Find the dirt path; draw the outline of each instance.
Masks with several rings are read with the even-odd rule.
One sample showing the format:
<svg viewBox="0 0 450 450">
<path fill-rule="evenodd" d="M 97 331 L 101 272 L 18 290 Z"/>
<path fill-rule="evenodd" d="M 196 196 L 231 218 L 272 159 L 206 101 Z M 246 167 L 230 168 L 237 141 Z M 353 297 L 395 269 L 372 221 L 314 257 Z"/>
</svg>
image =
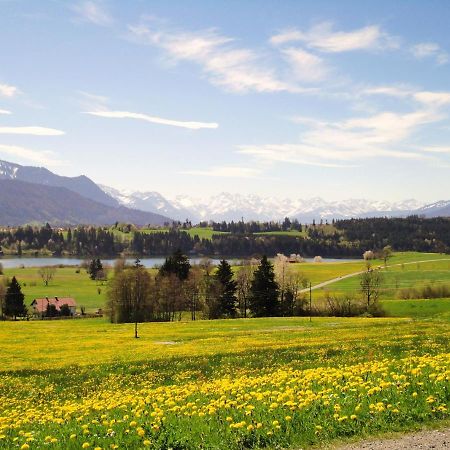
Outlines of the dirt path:
<svg viewBox="0 0 450 450">
<path fill-rule="evenodd" d="M 418 450 L 433 449 L 435 450 L 450 449 L 450 428 L 439 430 L 429 430 L 412 433 L 397 438 L 387 439 L 376 439 L 347 445 L 343 446 L 335 447 L 336 450 Z"/>
<path fill-rule="evenodd" d="M 311 287 L 311 290 L 315 290 L 348 278 L 351 278 L 360 275 L 366 271 L 364 270 L 337 277 L 318 284 Z M 381 270 L 383 270 L 392 267 L 396 267 L 404 265 L 409 265 L 416 264 L 433 262 L 442 261 L 450 261 L 450 258 L 439 258 L 441 259 L 427 260 L 417 261 L 401 263 L 384 266 L 376 266 Z M 310 288 L 306 288 L 299 291 L 299 293 L 305 293 L 309 292 Z"/>
</svg>

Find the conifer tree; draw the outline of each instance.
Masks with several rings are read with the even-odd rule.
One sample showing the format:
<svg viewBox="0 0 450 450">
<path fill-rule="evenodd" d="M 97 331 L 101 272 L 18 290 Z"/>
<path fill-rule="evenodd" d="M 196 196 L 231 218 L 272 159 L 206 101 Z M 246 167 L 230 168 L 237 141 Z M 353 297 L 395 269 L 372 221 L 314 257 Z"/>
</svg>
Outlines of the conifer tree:
<svg viewBox="0 0 450 450">
<path fill-rule="evenodd" d="M 172 274 L 175 275 L 182 281 L 187 280 L 191 266 L 189 260 L 186 255 L 183 254 L 181 250 L 176 250 L 171 256 L 166 259 L 164 263 L 159 270 L 159 274 L 163 276 L 167 276 Z"/>
<path fill-rule="evenodd" d="M 279 315 L 279 302 L 278 300 L 279 288 L 278 284 L 275 280 L 274 266 L 268 261 L 267 256 L 264 255 L 259 265 L 254 274 L 251 286 L 249 304 L 250 302 L 250 310 L 255 317 L 267 317 Z"/>
<path fill-rule="evenodd" d="M 223 260 L 219 263 L 215 277 L 220 287 L 220 293 L 218 297 L 218 307 L 220 316 L 234 318 L 237 314 L 236 306 L 237 302 L 236 293 L 237 286 L 236 281 L 233 280 L 233 273 L 230 264 L 225 260 Z"/>
<path fill-rule="evenodd" d="M 6 293 L 4 302 L 5 308 L 4 312 L 6 316 L 14 317 L 14 320 L 16 320 L 17 316 L 26 316 L 27 310 L 24 300 L 25 297 L 21 290 L 21 287 L 17 280 L 15 275 L 8 286 Z"/>
</svg>

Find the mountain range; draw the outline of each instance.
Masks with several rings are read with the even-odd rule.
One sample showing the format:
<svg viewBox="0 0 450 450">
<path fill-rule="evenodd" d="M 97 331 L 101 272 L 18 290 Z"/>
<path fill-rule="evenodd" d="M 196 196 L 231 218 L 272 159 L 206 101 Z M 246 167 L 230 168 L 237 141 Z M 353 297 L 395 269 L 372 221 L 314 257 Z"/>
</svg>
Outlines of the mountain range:
<svg viewBox="0 0 450 450">
<path fill-rule="evenodd" d="M 156 191 L 142 192 L 121 191 L 105 186 L 100 186 L 103 190 L 113 197 L 120 203 L 129 207 L 156 212 L 182 221 L 188 218 L 193 222 L 204 220 L 224 221 L 253 220 L 268 221 L 272 220 L 279 221 L 285 217 L 294 218 L 304 223 L 310 223 L 314 220 L 326 220 L 365 217 L 403 217 L 413 214 L 422 215 L 426 217 L 442 216 L 450 216 L 450 201 L 442 201 L 426 205 L 415 200 L 411 199 L 400 202 L 374 201 L 363 199 L 351 199 L 339 201 L 326 201 L 318 197 L 310 199 L 283 199 L 253 195 L 230 194 L 225 192 L 212 196 L 206 200 L 198 199 L 185 195 L 181 195 L 169 200 Z"/>
<path fill-rule="evenodd" d="M 122 205 L 115 199 L 107 194 L 91 180 L 85 176 L 73 177 L 61 177 L 44 168 L 22 166 L 4 161 L 0 161 L 0 224 L 13 226 L 29 223 L 49 223 L 53 225 L 66 225 L 89 224 L 109 225 L 118 222 L 124 222 L 145 225 L 162 225 L 172 219 L 152 212 L 128 208 Z"/>
<path fill-rule="evenodd" d="M 378 217 L 382 216 L 401 217 L 413 214 L 429 217 L 450 216 L 450 201 L 440 201 L 430 204 L 424 204 L 412 199 L 399 202 L 374 201 L 363 199 L 351 199 L 339 201 L 326 201 L 318 197 L 310 199 L 282 199 L 253 195 L 233 194 L 225 192 L 212 196 L 208 200 L 194 198 L 187 195 L 181 195 L 168 199 L 156 191 L 141 192 L 125 191 L 97 184 L 86 176 L 66 177 L 57 175 L 45 168 L 25 166 L 0 160 L 0 225 L 17 225 L 26 223 L 77 224 L 111 224 L 115 222 L 128 222 L 140 225 L 161 225 L 172 220 L 190 220 L 195 223 L 202 220 L 227 221 L 247 220 L 277 221 L 287 217 L 298 219 L 301 223 L 309 223 L 313 221 L 365 217 Z"/>
</svg>

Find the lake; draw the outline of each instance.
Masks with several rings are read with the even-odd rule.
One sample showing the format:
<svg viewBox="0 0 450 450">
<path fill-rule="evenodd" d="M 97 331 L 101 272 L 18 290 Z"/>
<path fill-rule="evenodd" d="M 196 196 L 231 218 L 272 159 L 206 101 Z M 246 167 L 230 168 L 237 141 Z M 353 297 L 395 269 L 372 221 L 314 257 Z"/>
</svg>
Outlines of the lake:
<svg viewBox="0 0 450 450">
<path fill-rule="evenodd" d="M 71 266 L 78 266 L 90 258 L 83 259 L 60 257 L 4 257 L 0 259 L 0 263 L 5 269 L 9 268 L 32 267 L 54 266 L 58 265 Z M 143 265 L 148 268 L 152 268 L 160 266 L 164 263 L 165 259 L 164 257 L 154 257 L 150 258 L 143 258 L 140 260 Z M 361 261 L 356 259 L 341 259 L 323 258 L 323 262 L 348 262 Z M 116 259 L 101 259 L 103 264 L 108 264 L 113 266 Z M 190 258 L 191 264 L 198 264 L 203 258 L 198 257 Z M 241 260 L 240 259 L 234 258 L 228 260 L 232 264 Z M 221 260 L 217 259 L 211 258 L 212 263 L 216 265 Z M 305 262 L 313 262 L 313 258 L 305 258 Z M 134 263 L 135 259 L 127 259 L 127 263 Z"/>
</svg>

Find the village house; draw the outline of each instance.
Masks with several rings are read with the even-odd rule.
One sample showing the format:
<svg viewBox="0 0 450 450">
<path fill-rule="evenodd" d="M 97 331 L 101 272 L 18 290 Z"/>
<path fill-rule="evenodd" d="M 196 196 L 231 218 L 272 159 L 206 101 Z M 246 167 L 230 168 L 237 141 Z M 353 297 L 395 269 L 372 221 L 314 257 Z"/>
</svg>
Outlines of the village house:
<svg viewBox="0 0 450 450">
<path fill-rule="evenodd" d="M 32 311 L 34 315 L 42 316 L 46 314 L 49 305 L 54 305 L 56 312 L 60 312 L 62 306 L 66 304 L 69 309 L 71 315 L 74 316 L 76 312 L 76 303 L 74 299 L 67 297 L 63 298 L 53 297 L 47 297 L 43 298 L 38 298 L 34 299 L 30 306 L 32 307 Z"/>
</svg>

